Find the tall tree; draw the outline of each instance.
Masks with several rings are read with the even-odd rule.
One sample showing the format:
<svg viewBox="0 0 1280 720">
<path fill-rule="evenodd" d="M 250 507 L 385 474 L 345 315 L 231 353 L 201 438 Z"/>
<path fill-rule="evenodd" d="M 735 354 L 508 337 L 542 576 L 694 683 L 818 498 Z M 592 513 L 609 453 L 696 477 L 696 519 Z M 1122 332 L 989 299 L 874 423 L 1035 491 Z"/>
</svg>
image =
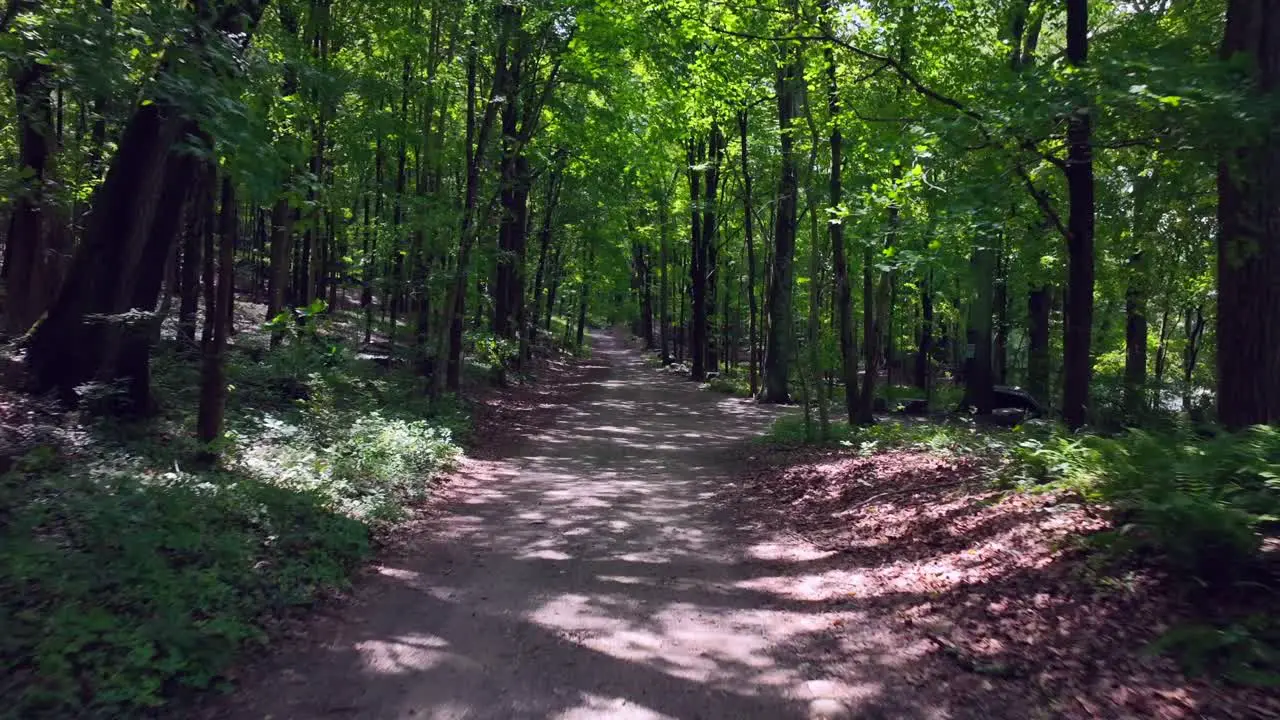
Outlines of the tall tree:
<svg viewBox="0 0 1280 720">
<path fill-rule="evenodd" d="M 1269 117 L 1265 128 L 1234 147 L 1220 163 L 1218 177 L 1219 206 L 1217 343 L 1225 351 L 1217 353 L 1218 417 L 1228 428 L 1242 428 L 1253 424 L 1280 423 L 1280 281 L 1280 158 L 1280 141 Z M 1280 87 L 1280 12 L 1267 0 L 1229 0 L 1221 56 L 1230 61 L 1244 55 L 1249 87 L 1261 106 L 1271 113 Z"/>
</svg>

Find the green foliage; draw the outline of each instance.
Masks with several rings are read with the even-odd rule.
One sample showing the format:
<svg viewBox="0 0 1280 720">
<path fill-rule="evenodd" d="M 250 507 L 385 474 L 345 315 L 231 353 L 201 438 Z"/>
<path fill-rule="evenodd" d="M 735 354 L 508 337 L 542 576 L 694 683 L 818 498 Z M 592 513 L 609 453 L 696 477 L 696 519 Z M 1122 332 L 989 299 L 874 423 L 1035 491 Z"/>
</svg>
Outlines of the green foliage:
<svg viewBox="0 0 1280 720">
<path fill-rule="evenodd" d="M 749 383 L 747 378 L 739 373 L 725 372 L 711 379 L 706 385 L 709 390 L 737 397 L 747 398 L 751 396 Z"/>
<path fill-rule="evenodd" d="M 520 348 L 519 342 L 511 339 L 499 337 L 488 331 L 470 331 L 465 334 L 464 345 L 468 357 L 473 366 L 479 368 L 494 384 L 503 384 L 507 370 L 515 364 L 518 359 Z"/>
<path fill-rule="evenodd" d="M 0 694 L 16 700 L 0 715 L 116 717 L 135 714 L 188 691 L 215 687 L 240 650 L 263 641 L 279 613 L 309 604 L 347 583 L 351 572 L 368 553 L 370 528 L 400 516 L 407 504 L 424 499 L 434 479 L 458 457 L 457 439 L 467 433 L 467 414 L 452 400 L 429 401 L 416 374 L 358 358 L 318 330 L 293 335 L 276 351 L 240 350 L 230 355 L 228 373 L 231 386 L 227 436 L 219 442 L 225 470 L 192 471 L 200 448 L 184 429 L 192 425 L 198 370 L 176 351 L 160 351 L 152 369 L 163 416 L 142 427 L 105 423 L 92 429 L 97 440 L 87 458 L 66 459 L 49 449 L 35 451 L 0 484 L 0 664 Z"/>
<path fill-rule="evenodd" d="M 1178 658 L 1185 672 L 1191 675 L 1213 675 L 1241 685 L 1280 688 L 1280 622 L 1272 615 L 1254 615 L 1237 622 L 1230 623 L 1224 627 L 1195 623 L 1179 626 L 1169 631 L 1148 647 L 1148 652 L 1170 654 Z"/>
<path fill-rule="evenodd" d="M 145 478 L 129 476 L 104 480 L 81 473 L 31 474 L 16 472 L 4 478 L 0 488 L 7 521 L 0 537 L 0 589 L 6 601 L 0 607 L 0 659 L 7 671 L 0 675 L 0 691 L 7 699 L 5 711 L 17 717 L 84 715 L 110 717 L 134 713 L 184 691 L 212 687 L 242 646 L 263 641 L 268 617 L 288 608 L 310 604 L 330 589 L 345 586 L 349 573 L 369 551 L 367 530 L 358 522 L 335 512 L 321 494 L 295 491 L 238 472 L 197 475 L 173 473 Z"/>
<path fill-rule="evenodd" d="M 1115 437 L 1052 435 L 1043 439 L 1029 439 L 1017 444 L 1014 453 L 1022 476 L 1050 482 L 1049 487 L 1071 488 L 1091 500 L 1108 504 L 1117 516 L 1118 528 L 1106 537 L 1118 551 L 1152 551 L 1175 569 L 1208 584 L 1222 584 L 1240 579 L 1258 559 L 1263 531 L 1280 523 L 1280 430 L 1261 426 L 1240 434 L 1222 434 L 1206 439 L 1184 433 L 1152 433 L 1134 430 Z"/>
<path fill-rule="evenodd" d="M 341 489 L 340 496 L 371 508 L 373 516 L 394 518 L 402 505 L 425 498 L 431 478 L 452 465 L 459 453 L 448 429 L 438 427 L 424 420 L 412 421 L 389 419 L 376 412 L 357 420 L 346 437 L 329 449 L 332 468 L 332 481 Z"/>
</svg>

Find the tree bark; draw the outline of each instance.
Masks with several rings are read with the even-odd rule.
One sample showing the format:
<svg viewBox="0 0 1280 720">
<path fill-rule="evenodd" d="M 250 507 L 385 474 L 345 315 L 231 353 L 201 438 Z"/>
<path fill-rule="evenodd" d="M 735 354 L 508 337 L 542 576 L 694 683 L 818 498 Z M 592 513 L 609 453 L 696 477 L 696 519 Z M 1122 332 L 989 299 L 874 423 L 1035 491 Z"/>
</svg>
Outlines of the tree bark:
<svg viewBox="0 0 1280 720">
<path fill-rule="evenodd" d="M 976 290 L 970 310 L 966 341 L 973 351 L 966 350 L 966 366 L 965 377 L 966 389 L 963 406 L 974 408 L 979 415 L 989 415 L 993 410 L 994 397 L 993 393 L 994 377 L 992 363 L 992 317 L 995 277 L 995 248 L 983 245 L 974 249 L 971 264 L 971 274 Z"/>
<path fill-rule="evenodd" d="M 1065 319 L 1063 413 L 1067 426 L 1075 430 L 1087 423 L 1091 369 L 1091 341 L 1094 298 L 1094 235 L 1095 211 L 1093 157 L 1090 99 L 1081 96 L 1068 119 L 1067 133 L 1068 153 L 1066 169 L 1069 206 L 1067 247 L 1068 257 L 1068 286 Z M 1067 0 L 1067 62 L 1074 67 L 1082 67 L 1088 62 L 1088 0 Z"/>
<path fill-rule="evenodd" d="M 213 443 L 222 433 L 226 395 L 225 364 L 224 357 L 227 338 L 229 334 L 229 310 L 233 301 L 234 251 L 237 228 L 237 209 L 233 182 L 229 175 L 224 177 L 222 182 L 216 298 L 215 306 L 206 319 L 206 324 L 211 326 L 210 340 L 204 347 L 197 426 L 197 436 L 201 443 Z"/>
<path fill-rule="evenodd" d="M 749 378 L 750 393 L 753 397 L 757 395 L 759 388 L 759 378 L 758 329 L 757 325 L 758 309 L 755 282 L 757 272 L 754 239 L 753 178 L 750 169 L 748 146 L 749 114 L 745 108 L 739 112 L 740 150 L 744 191 L 743 197 L 744 211 L 744 229 L 747 259 L 747 290 L 749 310 L 748 350 Z"/>
<path fill-rule="evenodd" d="M 174 177 L 166 171 L 170 151 L 182 132 L 195 125 L 166 99 L 138 103 L 121 139 L 118 151 L 95 198 L 87 231 L 75 254 L 63 288 L 45 319 L 32 334 L 27 361 L 36 390 L 58 390 L 65 398 L 74 399 L 78 387 L 91 380 L 110 381 L 127 378 L 130 369 L 119 364 L 125 322 L 131 310 L 154 311 L 161 283 L 156 281 L 149 297 L 139 297 L 140 273 L 145 268 L 162 267 L 171 252 L 173 237 L 155 243 L 152 228 L 161 186 L 176 183 L 189 187 L 192 177 Z M 193 50 L 202 51 L 209 37 L 235 31 L 251 36 L 264 5 L 246 0 L 241 3 L 218 3 L 202 6 L 190 43 Z M 166 62 L 160 70 L 161 75 L 180 74 L 186 68 Z M 134 396 L 130 404 L 136 408 L 148 407 L 150 398 Z"/>
<path fill-rule="evenodd" d="M 1050 288 L 1046 286 L 1032 290 L 1028 295 L 1028 367 L 1027 390 L 1034 397 L 1047 405 L 1050 394 L 1050 321 L 1052 304 L 1050 294 Z"/>
<path fill-rule="evenodd" d="M 851 424 L 856 421 L 858 405 L 857 351 L 854 336 L 852 309 L 852 292 L 844 243 L 843 220 L 833 219 L 828 225 L 832 256 L 835 300 L 837 307 L 839 340 L 842 365 L 842 378 L 845 388 L 845 406 L 847 419 Z M 829 47 L 825 54 L 828 84 L 828 107 L 831 120 L 830 148 L 831 160 L 829 187 L 831 208 L 838 208 L 842 202 L 843 142 L 838 118 L 840 113 L 836 60 L 833 52 Z"/>
<path fill-rule="evenodd" d="M 51 100 L 50 66 L 29 58 L 15 61 L 12 71 L 17 124 L 19 184 L 11 211 L 7 243 L 5 314 L 4 323 L 6 331 L 15 335 L 27 332 L 45 310 L 56 287 L 56 265 L 47 256 L 48 236 L 52 229 L 47 226 L 50 197 L 47 186 L 52 182 L 50 163 L 55 145 L 53 108 Z M 31 8 L 37 3 L 24 3 Z"/>
<path fill-rule="evenodd" d="M 804 81 L 803 65 L 797 50 L 789 49 L 790 56 L 777 76 L 777 95 L 779 126 L 781 130 L 781 169 L 775 219 L 773 257 L 767 303 L 769 322 L 764 369 L 764 387 L 760 400 L 767 403 L 785 403 L 790 401 L 789 383 L 790 353 L 793 342 L 792 329 L 793 263 L 796 239 L 798 181 L 794 145 L 795 123 L 798 113 L 800 83 Z"/>
<path fill-rule="evenodd" d="M 1280 424 L 1280 281 L 1280 158 L 1280 141 L 1273 129 L 1275 120 L 1267 119 L 1265 129 L 1229 152 L 1220 164 L 1218 176 L 1219 203 L 1217 344 L 1218 418 L 1227 428 L 1240 429 L 1254 424 Z M 1269 0 L 1229 0 L 1221 56 L 1228 61 L 1241 53 L 1251 56 L 1251 84 L 1263 108 L 1273 108 L 1280 76 L 1280 13 Z"/>
<path fill-rule="evenodd" d="M 707 342 L 707 304 L 706 239 L 702 236 L 707 227 L 702 218 L 703 207 L 701 169 L 706 159 L 706 148 L 702 141 L 689 138 L 687 151 L 688 173 L 690 192 L 691 234 L 690 272 L 691 314 L 690 341 L 691 379 L 700 382 L 706 380 L 707 366 L 706 358 Z"/>
</svg>

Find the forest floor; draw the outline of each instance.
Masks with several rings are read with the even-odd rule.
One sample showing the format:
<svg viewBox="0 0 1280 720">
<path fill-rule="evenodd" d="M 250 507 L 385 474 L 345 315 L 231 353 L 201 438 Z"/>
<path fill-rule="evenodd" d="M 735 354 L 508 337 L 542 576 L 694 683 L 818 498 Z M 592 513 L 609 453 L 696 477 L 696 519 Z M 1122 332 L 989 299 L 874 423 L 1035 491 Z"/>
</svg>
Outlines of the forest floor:
<svg viewBox="0 0 1280 720">
<path fill-rule="evenodd" d="M 481 451 L 467 462 L 340 607 L 310 623 L 302 637 L 240 675 L 241 691 L 210 708 L 210 717 L 265 718 L 765 718 L 1266 717 L 1276 706 L 1259 693 L 1239 696 L 1229 705 L 1208 686 L 1183 682 L 1164 662 L 1141 659 L 1126 638 L 1126 615 L 1152 607 L 1139 587 L 1120 594 L 1136 601 L 1063 604 L 1063 592 L 1079 590 L 1077 575 L 1058 573 L 1062 537 L 1091 529 L 1085 510 L 1046 499 L 1001 503 L 983 492 L 963 492 L 963 463 L 903 455 L 885 455 L 880 472 L 857 459 L 836 459 L 813 450 L 778 456 L 750 443 L 779 412 L 709 392 L 654 368 L 616 337 L 596 335 L 593 359 L 544 367 L 545 384 L 495 394 L 477 422 Z M 855 521 L 839 513 L 871 507 Z"/>
</svg>

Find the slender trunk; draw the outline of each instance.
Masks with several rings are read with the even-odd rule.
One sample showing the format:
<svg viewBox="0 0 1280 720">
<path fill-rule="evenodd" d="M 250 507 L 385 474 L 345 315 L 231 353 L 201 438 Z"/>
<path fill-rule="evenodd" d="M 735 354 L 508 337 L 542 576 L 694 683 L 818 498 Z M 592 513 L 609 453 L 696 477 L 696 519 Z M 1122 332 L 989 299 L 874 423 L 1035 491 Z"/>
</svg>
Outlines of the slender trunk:
<svg viewBox="0 0 1280 720">
<path fill-rule="evenodd" d="M 533 320 L 529 325 L 527 335 L 530 346 L 536 339 L 539 320 L 542 316 L 542 295 L 546 273 L 546 266 L 552 238 L 554 216 L 559 197 L 565 160 L 565 156 L 562 155 L 548 180 L 547 192 L 544 200 L 543 217 L 539 238 L 539 251 L 533 289 Z"/>
<path fill-rule="evenodd" d="M 921 285 L 921 315 L 922 319 L 919 349 L 916 360 L 916 385 L 926 392 L 926 400 L 931 399 L 930 395 L 932 388 L 932 368 L 931 357 L 933 350 L 934 315 L 932 285 L 932 268 L 926 271 L 925 277 Z"/>
<path fill-rule="evenodd" d="M 1171 313 L 1167 307 L 1161 312 L 1161 323 L 1154 370 L 1154 379 L 1157 395 L 1155 401 L 1158 406 L 1163 400 L 1164 378 L 1165 374 L 1167 353 L 1167 346 L 1169 335 Z"/>
<path fill-rule="evenodd" d="M 1027 390 L 1032 396 L 1046 405 L 1050 395 L 1050 321 L 1052 304 L 1050 287 L 1035 288 L 1028 295 L 1028 329 Z"/>
<path fill-rule="evenodd" d="M 204 243 L 207 222 L 214 199 L 209 175 L 210 167 L 205 163 L 197 174 L 192 191 L 191 207 L 188 213 L 183 242 L 178 333 L 178 343 L 187 350 L 197 350 L 196 337 L 197 314 L 199 309 Z"/>
<path fill-rule="evenodd" d="M 706 305 L 702 312 L 704 326 L 703 331 L 704 348 L 703 353 L 706 372 L 716 372 L 719 364 L 719 348 L 714 340 L 716 336 L 713 320 L 716 313 L 718 266 L 718 239 L 719 233 L 717 207 L 720 187 L 720 172 L 724 157 L 724 138 L 718 125 L 713 121 L 710 133 L 709 149 L 706 157 L 705 190 L 703 195 L 704 209 L 702 215 L 703 227 L 700 237 L 702 248 L 702 282 L 706 283 L 702 294 Z"/>
<path fill-rule="evenodd" d="M 1135 418 L 1146 408 L 1147 334 L 1145 266 L 1143 252 L 1139 250 L 1131 255 L 1128 262 L 1129 277 L 1126 292 L 1126 358 L 1124 374 L 1124 405 L 1130 420 Z"/>
<path fill-rule="evenodd" d="M 218 267 L 215 305 L 206 317 L 206 326 L 213 326 L 204 347 L 197 426 L 197 436 L 201 443 L 209 444 L 221 437 L 226 397 L 225 364 L 225 347 L 229 332 L 228 316 L 233 299 L 234 251 L 237 224 L 234 186 L 231 177 L 223 178 L 218 253 Z"/>
<path fill-rule="evenodd" d="M 1193 403 L 1194 390 L 1193 383 L 1194 372 L 1199 355 L 1201 341 L 1205 327 L 1205 320 L 1202 306 L 1187 309 L 1184 327 L 1186 334 L 1186 345 L 1183 364 L 1183 412 L 1191 412 Z"/>
<path fill-rule="evenodd" d="M 658 206 L 658 216 L 660 241 L 659 260 L 660 284 L 659 311 L 659 336 L 661 361 L 664 367 L 671 363 L 671 342 L 670 333 L 671 329 L 670 304 L 670 286 L 668 265 L 670 261 L 670 242 L 669 219 L 671 190 L 664 190 Z"/>
<path fill-rule="evenodd" d="M 579 291 L 579 308 L 576 333 L 576 346 L 579 350 L 583 347 L 585 338 L 585 329 L 588 313 L 592 274 L 594 270 L 594 245 L 588 242 L 586 263 Z"/>
<path fill-rule="evenodd" d="M 740 148 L 744 189 L 743 201 L 744 207 L 744 229 L 747 259 L 747 292 L 749 308 L 748 355 L 750 392 L 754 398 L 759 390 L 759 378 L 758 329 L 757 324 L 758 310 L 755 280 L 757 275 L 754 236 L 753 180 L 750 170 L 750 162 L 748 148 L 749 119 L 748 110 L 744 108 L 739 114 Z"/>
<path fill-rule="evenodd" d="M 843 222 L 834 220 L 828 223 L 829 237 L 832 253 L 835 302 L 837 306 L 838 329 L 842 367 L 842 378 L 845 388 L 845 408 L 848 421 L 852 424 L 856 420 L 858 405 L 857 351 L 854 339 L 852 308 L 852 292 L 844 243 Z M 831 120 L 830 149 L 831 158 L 830 179 L 830 204 L 832 208 L 840 207 L 842 201 L 843 139 L 838 120 L 840 112 L 835 53 L 830 49 L 826 49 L 828 106 Z"/>
<path fill-rule="evenodd" d="M 479 49 L 474 38 L 470 49 L 467 70 L 467 120 L 465 146 L 467 174 L 464 193 L 463 212 L 458 257 L 454 280 L 445 304 L 447 332 L 442 332 L 436 357 L 446 364 L 446 373 L 436 372 L 433 377 L 433 392 L 438 395 L 446 382 L 450 391 L 460 388 L 463 329 L 471 250 L 477 233 L 476 213 L 478 205 L 480 171 L 498 106 L 497 95 L 504 86 L 508 52 L 508 41 L 515 29 L 516 8 L 503 4 L 501 11 L 501 29 L 495 61 L 495 77 L 482 119 L 477 124 L 476 115 L 477 106 L 476 83 Z M 476 20 L 478 32 L 479 16 L 477 12 Z"/>
<path fill-rule="evenodd" d="M 706 272 L 705 266 L 706 254 L 703 232 L 706 226 L 702 219 L 702 182 L 699 175 L 705 159 L 705 144 L 690 138 L 687 154 L 690 191 L 691 233 L 690 249 L 691 334 L 690 341 L 691 379 L 701 382 L 706 378 Z"/>
<path fill-rule="evenodd" d="M 1089 98 L 1080 97 L 1069 117 L 1067 131 L 1068 155 L 1066 168 L 1069 208 L 1067 248 L 1068 258 L 1068 288 L 1064 350 L 1063 414 L 1067 425 L 1075 430 L 1087 423 L 1091 369 L 1091 345 L 1094 285 L 1094 229 L 1095 211 L 1091 111 Z M 1088 62 L 1088 0 L 1067 0 L 1067 62 L 1078 69 Z"/>
<path fill-rule="evenodd" d="M 993 299 L 995 318 L 993 355 L 992 359 L 993 377 L 995 383 L 1002 386 L 1008 384 L 1008 357 L 1010 328 L 1008 287 L 1009 281 L 1008 259 L 1005 252 L 1003 238 L 997 250 L 996 275 Z"/>
</svg>

